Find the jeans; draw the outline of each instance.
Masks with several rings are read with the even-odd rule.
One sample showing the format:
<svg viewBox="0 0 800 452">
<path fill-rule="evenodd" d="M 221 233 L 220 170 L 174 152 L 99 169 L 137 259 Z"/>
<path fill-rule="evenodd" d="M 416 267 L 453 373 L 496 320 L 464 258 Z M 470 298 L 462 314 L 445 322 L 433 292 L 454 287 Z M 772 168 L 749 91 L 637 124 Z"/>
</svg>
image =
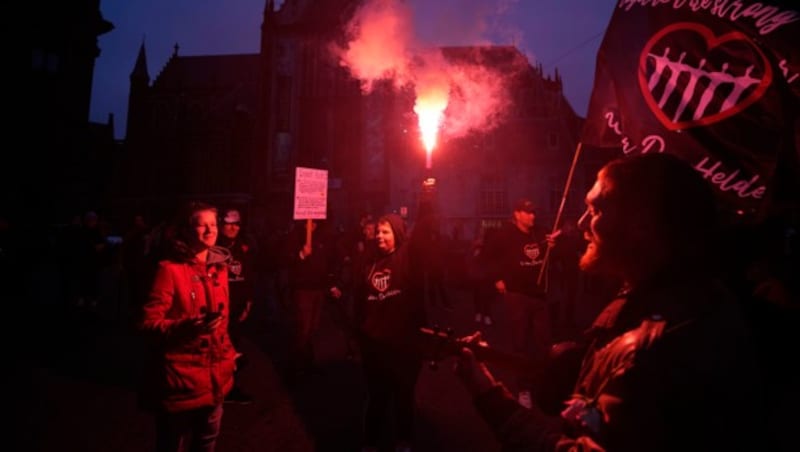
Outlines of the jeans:
<svg viewBox="0 0 800 452">
<path fill-rule="evenodd" d="M 175 413 L 161 412 L 156 415 L 156 452 L 214 452 L 216 444 L 220 431 L 224 405 L 220 404 L 212 407 L 204 407 Z"/>
</svg>

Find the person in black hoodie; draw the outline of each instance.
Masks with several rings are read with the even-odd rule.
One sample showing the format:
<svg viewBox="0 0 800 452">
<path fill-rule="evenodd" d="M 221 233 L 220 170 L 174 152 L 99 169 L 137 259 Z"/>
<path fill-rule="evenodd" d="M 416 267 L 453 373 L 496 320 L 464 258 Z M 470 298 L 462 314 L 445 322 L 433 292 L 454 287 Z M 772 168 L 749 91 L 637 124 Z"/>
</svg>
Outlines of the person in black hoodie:
<svg viewBox="0 0 800 452">
<path fill-rule="evenodd" d="M 231 317 L 229 324 L 229 335 L 238 351 L 236 377 L 234 387 L 224 400 L 229 403 L 249 404 L 253 402 L 253 397 L 242 389 L 240 378 L 242 369 L 247 366 L 248 358 L 243 352 L 244 325 L 250 316 L 255 296 L 255 256 L 258 251 L 257 242 L 248 234 L 242 232 L 242 219 L 239 210 L 230 208 L 224 211 L 221 217 L 221 233 L 218 239 L 218 245 L 230 251 L 231 259 L 229 266 L 230 309 Z"/>
<path fill-rule="evenodd" d="M 380 439 L 380 431 L 389 415 L 390 407 L 395 422 L 396 450 L 410 450 L 413 433 L 414 409 L 414 392 L 422 361 L 422 355 L 415 343 L 420 327 L 425 324 L 425 309 L 420 292 L 420 275 L 414 270 L 420 267 L 415 264 L 418 254 L 409 243 L 403 218 L 395 214 L 389 214 L 378 218 L 376 238 L 377 250 L 363 268 L 357 280 L 358 285 L 355 309 L 362 360 L 368 395 L 364 417 L 364 451 L 377 450 Z"/>
<path fill-rule="evenodd" d="M 540 364 L 545 363 L 552 340 L 549 307 L 547 302 L 544 280 L 540 284 L 539 277 L 547 248 L 559 233 L 547 234 L 544 227 L 536 223 L 536 216 L 533 203 L 529 200 L 522 198 L 515 203 L 511 220 L 504 225 L 486 246 L 492 264 L 489 270 L 489 275 L 498 294 L 504 301 L 510 323 L 512 346 L 514 352 L 531 358 L 533 362 Z M 531 391 L 541 377 L 538 372 L 519 374 L 517 383 L 519 391 L 518 398 L 520 404 L 526 407 L 531 407 Z"/>
</svg>

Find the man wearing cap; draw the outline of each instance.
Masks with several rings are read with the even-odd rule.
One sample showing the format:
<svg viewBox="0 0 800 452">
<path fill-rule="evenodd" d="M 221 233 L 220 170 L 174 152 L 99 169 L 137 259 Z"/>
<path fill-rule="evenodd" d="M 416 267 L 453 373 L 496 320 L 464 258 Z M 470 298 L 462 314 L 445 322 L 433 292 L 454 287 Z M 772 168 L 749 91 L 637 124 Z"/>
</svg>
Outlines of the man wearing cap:
<svg viewBox="0 0 800 452">
<path fill-rule="evenodd" d="M 493 241 L 487 245 L 492 264 L 489 272 L 497 292 L 504 300 L 510 325 L 513 351 L 529 357 L 536 362 L 543 362 L 547 356 L 551 341 L 551 329 L 549 312 L 544 289 L 537 283 L 549 237 L 543 228 L 535 224 L 536 217 L 533 203 L 528 199 L 522 198 L 515 203 L 511 220 L 503 225 Z M 531 403 L 530 389 L 535 385 L 537 375 L 520 375 L 518 379 L 519 399 L 520 404 L 529 407 Z"/>
<path fill-rule="evenodd" d="M 241 339 L 243 324 L 249 316 L 253 305 L 254 293 L 254 271 L 255 255 L 257 248 L 254 240 L 241 232 L 242 220 L 240 212 L 235 209 L 228 209 L 223 211 L 221 233 L 218 239 L 217 245 L 227 248 L 231 253 L 231 259 L 229 267 L 230 307 L 231 318 L 229 324 L 229 334 L 237 350 L 242 351 Z M 246 358 L 243 354 L 237 358 L 237 377 L 235 381 L 235 385 L 226 398 L 225 402 L 247 404 L 252 403 L 252 397 L 242 390 L 239 384 L 240 369 L 246 364 Z"/>
</svg>

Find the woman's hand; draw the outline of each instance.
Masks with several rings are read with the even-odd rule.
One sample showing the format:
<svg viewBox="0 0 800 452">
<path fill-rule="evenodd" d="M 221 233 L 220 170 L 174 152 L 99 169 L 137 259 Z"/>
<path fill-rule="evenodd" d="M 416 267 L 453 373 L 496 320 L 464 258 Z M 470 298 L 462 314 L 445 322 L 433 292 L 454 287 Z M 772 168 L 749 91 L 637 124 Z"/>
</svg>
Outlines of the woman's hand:
<svg viewBox="0 0 800 452">
<path fill-rule="evenodd" d="M 218 328 L 222 323 L 223 316 L 219 313 L 209 313 L 205 314 L 201 314 L 187 318 L 177 324 L 177 333 L 186 337 L 193 338 L 205 334 L 209 334 Z"/>
</svg>

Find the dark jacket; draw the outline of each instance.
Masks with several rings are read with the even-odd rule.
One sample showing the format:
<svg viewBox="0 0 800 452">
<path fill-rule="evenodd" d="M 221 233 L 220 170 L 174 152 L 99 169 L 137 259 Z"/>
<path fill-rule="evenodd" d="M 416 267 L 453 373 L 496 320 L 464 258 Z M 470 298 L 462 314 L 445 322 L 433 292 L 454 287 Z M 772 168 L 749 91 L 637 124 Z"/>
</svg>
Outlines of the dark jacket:
<svg viewBox="0 0 800 452">
<path fill-rule="evenodd" d="M 420 293 L 421 285 L 418 272 L 414 271 L 415 257 L 411 251 L 413 247 L 409 242 L 402 218 L 396 215 L 389 215 L 389 220 L 395 236 L 395 251 L 389 254 L 384 254 L 379 251 L 373 253 L 371 261 L 364 266 L 358 279 L 355 308 L 357 324 L 362 337 L 391 347 L 407 349 L 416 346 L 420 327 L 425 325 L 425 309 Z"/>
<path fill-rule="evenodd" d="M 314 290 L 326 290 L 334 284 L 335 253 L 321 232 L 319 228 L 313 232 L 312 241 L 312 252 L 310 256 L 299 257 L 305 243 L 305 227 L 300 227 L 291 233 L 284 253 L 288 263 L 288 281 L 291 289 Z"/>
<path fill-rule="evenodd" d="M 591 343 L 573 393 L 560 417 L 545 416 L 535 405 L 532 410 L 522 409 L 501 385 L 477 397 L 476 405 L 507 450 L 545 451 L 564 450 L 656 451 L 681 450 L 759 450 L 765 438 L 760 420 L 764 415 L 762 387 L 748 326 L 737 303 L 722 286 L 711 280 L 683 284 L 655 286 L 622 296 L 610 304 L 596 320 L 591 330 Z"/>
<path fill-rule="evenodd" d="M 234 317 L 238 317 L 245 307 L 247 301 L 253 301 L 255 295 L 256 257 L 258 250 L 255 240 L 240 232 L 235 238 L 231 239 L 221 233 L 217 241 L 217 245 L 228 249 L 232 255 L 228 267 L 228 272 L 231 297 L 231 310 Z"/>
<path fill-rule="evenodd" d="M 547 245 L 544 228 L 535 226 L 527 233 L 522 232 L 518 227 L 511 222 L 507 222 L 485 247 L 485 251 L 489 253 L 489 258 L 491 262 L 489 276 L 493 282 L 504 280 L 507 291 L 538 297 L 544 297 L 544 288 L 539 286 L 537 282 L 545 254 Z"/>
</svg>

